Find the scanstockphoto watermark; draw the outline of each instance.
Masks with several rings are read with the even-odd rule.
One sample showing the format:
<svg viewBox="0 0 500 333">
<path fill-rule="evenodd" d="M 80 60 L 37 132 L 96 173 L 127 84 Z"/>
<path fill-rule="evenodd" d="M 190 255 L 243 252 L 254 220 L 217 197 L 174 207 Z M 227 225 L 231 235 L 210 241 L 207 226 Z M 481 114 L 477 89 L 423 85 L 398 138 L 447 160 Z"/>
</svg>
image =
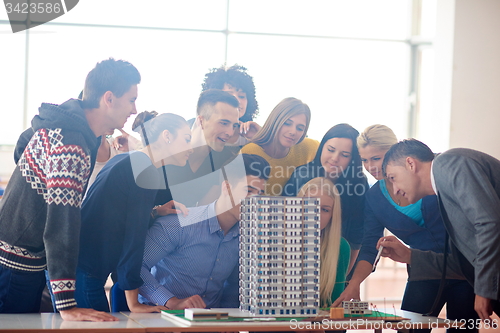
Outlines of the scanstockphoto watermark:
<svg viewBox="0 0 500 333">
<path fill-rule="evenodd" d="M 371 329 L 375 330 L 382 329 L 409 330 L 407 329 L 421 329 L 425 328 L 434 329 L 438 328 L 451 329 L 497 329 L 498 327 L 498 320 L 496 319 L 489 320 L 473 319 L 467 319 L 453 320 L 447 319 L 430 321 L 425 323 L 421 322 L 399 321 L 400 322 L 386 322 L 382 320 L 369 320 L 365 319 L 334 321 L 328 319 L 324 319 L 320 322 L 305 322 L 292 319 L 290 322 L 290 329 L 323 330 L 337 330 L 360 329 Z"/>
<path fill-rule="evenodd" d="M 48 22 L 67 13 L 71 10 L 78 4 L 79 0 L 3 0 L 13 33 L 23 31 Z"/>
<path fill-rule="evenodd" d="M 320 322 L 304 322 L 293 319 L 290 322 L 290 329 L 294 330 L 298 329 L 315 330 L 341 330 L 364 329 L 374 330 L 385 329 L 395 329 L 399 330 L 414 329 L 423 329 L 424 324 L 420 322 L 411 322 L 407 321 L 393 322 L 385 322 L 381 320 L 369 320 L 365 319 L 334 321 L 328 319 L 324 319 Z M 437 321 L 433 322 L 429 324 L 434 326 L 429 328 L 438 328 L 439 325 Z"/>
</svg>

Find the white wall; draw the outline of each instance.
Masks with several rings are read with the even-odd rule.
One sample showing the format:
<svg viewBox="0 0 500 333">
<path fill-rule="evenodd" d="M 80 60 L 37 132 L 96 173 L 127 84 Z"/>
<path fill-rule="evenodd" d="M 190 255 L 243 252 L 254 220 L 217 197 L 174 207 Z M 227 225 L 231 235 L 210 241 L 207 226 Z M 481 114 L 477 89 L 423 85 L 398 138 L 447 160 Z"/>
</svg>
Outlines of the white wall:
<svg viewBox="0 0 500 333">
<path fill-rule="evenodd" d="M 8 146 L 0 145 L 0 186 L 5 186 L 5 182 L 11 175 L 15 167 L 13 153 L 14 146 Z"/>
<path fill-rule="evenodd" d="M 449 131 L 449 148 L 462 147 L 477 149 L 492 155 L 500 159 L 500 0 L 454 0 L 454 13 L 453 70 L 451 81 L 451 107 Z"/>
</svg>

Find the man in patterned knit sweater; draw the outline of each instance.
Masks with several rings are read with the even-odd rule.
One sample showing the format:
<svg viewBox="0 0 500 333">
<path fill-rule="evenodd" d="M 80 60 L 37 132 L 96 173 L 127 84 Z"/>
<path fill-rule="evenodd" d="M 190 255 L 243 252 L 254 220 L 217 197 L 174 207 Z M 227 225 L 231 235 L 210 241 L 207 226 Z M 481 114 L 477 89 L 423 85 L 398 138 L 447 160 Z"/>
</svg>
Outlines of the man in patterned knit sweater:
<svg viewBox="0 0 500 333">
<path fill-rule="evenodd" d="M 137 85 L 140 81 L 140 74 L 134 66 L 127 62 L 110 58 L 97 64 L 87 76 L 82 100 L 71 99 L 60 105 L 43 103 L 39 109 L 39 114 L 33 118 L 31 127 L 19 139 L 16 152 L 20 153 L 18 162 L 0 205 L 0 313 L 27 313 L 38 312 L 45 283 L 45 268 L 49 272 L 50 284 L 56 300 L 56 306 L 64 320 L 112 321 L 117 319 L 109 314 L 89 309 L 77 308 L 74 296 L 80 225 L 80 210 L 82 198 L 94 163 L 95 152 L 99 144 L 98 137 L 113 129 L 122 128 L 128 117 L 136 112 Z"/>
</svg>

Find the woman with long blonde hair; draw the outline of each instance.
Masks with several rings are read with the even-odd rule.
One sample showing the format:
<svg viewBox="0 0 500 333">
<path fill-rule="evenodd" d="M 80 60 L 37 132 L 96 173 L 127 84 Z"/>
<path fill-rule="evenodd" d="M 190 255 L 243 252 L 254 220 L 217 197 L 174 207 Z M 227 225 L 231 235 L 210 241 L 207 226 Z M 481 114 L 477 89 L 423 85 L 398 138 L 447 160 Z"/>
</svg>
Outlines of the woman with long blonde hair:
<svg viewBox="0 0 500 333">
<path fill-rule="evenodd" d="M 266 185 L 265 195 L 271 195 L 278 196 L 282 194 L 284 186 L 296 168 L 313 160 L 319 144 L 316 140 L 306 138 L 311 116 L 311 112 L 307 104 L 296 98 L 290 97 L 282 100 L 273 110 L 260 130 L 256 133 L 251 142 L 243 147 L 241 151 L 242 153 L 259 155 L 267 160 L 271 168 L 270 173 L 270 177 Z"/>
<path fill-rule="evenodd" d="M 339 296 L 343 292 L 346 280 L 346 276 L 350 258 L 350 247 L 347 241 L 341 237 L 341 203 L 340 196 L 335 185 L 329 179 L 322 177 L 317 177 L 306 183 L 300 190 L 298 196 L 303 197 L 312 197 L 320 199 L 320 227 L 321 231 L 320 242 L 320 257 L 321 261 L 320 272 L 320 303 L 322 307 L 329 307 Z"/>
</svg>

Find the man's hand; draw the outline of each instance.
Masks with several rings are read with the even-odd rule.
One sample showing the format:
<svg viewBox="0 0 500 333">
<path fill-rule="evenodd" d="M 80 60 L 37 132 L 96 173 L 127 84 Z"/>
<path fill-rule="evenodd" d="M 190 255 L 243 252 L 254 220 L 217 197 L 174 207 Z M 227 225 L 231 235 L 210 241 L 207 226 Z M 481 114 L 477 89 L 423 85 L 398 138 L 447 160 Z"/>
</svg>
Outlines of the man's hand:
<svg viewBox="0 0 500 333">
<path fill-rule="evenodd" d="M 63 320 L 72 321 L 92 321 L 96 322 L 109 321 L 118 321 L 118 318 L 113 316 L 108 313 L 86 308 L 79 308 L 75 307 L 68 310 L 59 311 Z"/>
<path fill-rule="evenodd" d="M 380 256 L 387 257 L 393 260 L 402 263 L 411 264 L 411 250 L 394 236 L 386 236 L 379 239 L 376 246 L 377 250 L 381 246 L 383 246 L 383 250 Z"/>
<path fill-rule="evenodd" d="M 178 214 L 182 213 L 184 217 L 188 215 L 189 211 L 186 207 L 186 206 L 180 203 L 173 200 L 170 201 L 157 208 L 157 213 L 159 216 L 163 216 L 171 214 Z"/>
<path fill-rule="evenodd" d="M 343 301 L 360 300 L 360 284 L 354 283 L 349 283 L 349 284 L 337 299 L 332 303 L 331 307 L 339 307 Z"/>
<path fill-rule="evenodd" d="M 195 295 L 184 299 L 179 299 L 175 297 L 170 298 L 165 305 L 167 307 L 170 309 L 183 310 L 181 309 L 192 308 L 204 308 L 207 306 L 199 295 Z"/>
<path fill-rule="evenodd" d="M 493 312 L 492 310 L 491 301 L 490 299 L 477 295 L 475 297 L 475 301 L 474 308 L 477 313 L 482 320 L 483 320 L 491 319 L 490 315 L 491 316 Z"/>
</svg>

